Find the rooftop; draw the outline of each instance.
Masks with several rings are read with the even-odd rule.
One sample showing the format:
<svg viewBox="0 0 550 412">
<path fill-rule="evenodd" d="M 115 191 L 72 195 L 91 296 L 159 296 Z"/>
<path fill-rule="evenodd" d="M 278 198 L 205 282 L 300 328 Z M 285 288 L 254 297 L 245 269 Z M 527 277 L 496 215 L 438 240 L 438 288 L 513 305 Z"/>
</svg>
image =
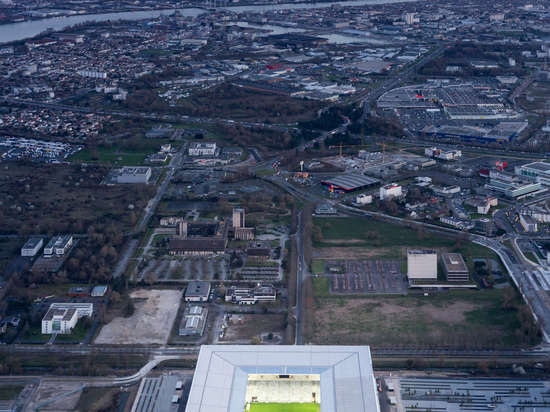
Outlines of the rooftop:
<svg viewBox="0 0 550 412">
<path fill-rule="evenodd" d="M 242 412 L 250 374 L 319 375 L 321 392 L 321 412 L 379 411 L 376 389 L 369 346 L 274 346 L 202 345 L 185 412 Z"/>
</svg>

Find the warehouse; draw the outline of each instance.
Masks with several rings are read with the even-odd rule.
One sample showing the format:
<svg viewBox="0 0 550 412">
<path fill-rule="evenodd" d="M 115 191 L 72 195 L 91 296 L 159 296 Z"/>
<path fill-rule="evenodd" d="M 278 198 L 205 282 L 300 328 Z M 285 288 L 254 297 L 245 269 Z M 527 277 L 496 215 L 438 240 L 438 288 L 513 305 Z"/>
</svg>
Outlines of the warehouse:
<svg viewBox="0 0 550 412">
<path fill-rule="evenodd" d="M 437 280 L 437 254 L 435 250 L 413 249 L 409 249 L 407 252 L 407 275 L 410 283 L 412 284 L 426 280 Z"/>
<path fill-rule="evenodd" d="M 357 174 L 347 174 L 338 176 L 325 180 L 321 182 L 324 186 L 328 187 L 329 191 L 334 191 L 351 192 L 359 190 L 368 188 L 379 184 L 380 180 Z"/>
</svg>

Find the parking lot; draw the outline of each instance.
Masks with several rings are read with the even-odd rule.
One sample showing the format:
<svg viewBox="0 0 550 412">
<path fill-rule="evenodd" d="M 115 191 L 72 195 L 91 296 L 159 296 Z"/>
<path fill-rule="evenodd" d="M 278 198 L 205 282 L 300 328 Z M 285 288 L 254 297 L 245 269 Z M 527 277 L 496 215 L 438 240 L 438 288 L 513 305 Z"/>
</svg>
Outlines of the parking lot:
<svg viewBox="0 0 550 412">
<path fill-rule="evenodd" d="M 325 272 L 330 278 L 330 289 L 331 293 L 365 293 L 402 294 L 407 292 L 407 283 L 404 275 L 401 271 L 401 261 L 397 260 L 351 260 L 339 261 L 327 261 L 325 268 Z"/>
<path fill-rule="evenodd" d="M 139 273 L 138 279 L 141 280 L 154 282 L 159 281 L 179 281 L 186 282 L 192 280 L 203 280 L 207 281 L 218 280 L 222 281 L 230 279 L 230 272 L 228 258 L 226 255 L 206 257 L 197 256 L 185 257 L 165 257 L 149 260 L 147 264 Z"/>
</svg>

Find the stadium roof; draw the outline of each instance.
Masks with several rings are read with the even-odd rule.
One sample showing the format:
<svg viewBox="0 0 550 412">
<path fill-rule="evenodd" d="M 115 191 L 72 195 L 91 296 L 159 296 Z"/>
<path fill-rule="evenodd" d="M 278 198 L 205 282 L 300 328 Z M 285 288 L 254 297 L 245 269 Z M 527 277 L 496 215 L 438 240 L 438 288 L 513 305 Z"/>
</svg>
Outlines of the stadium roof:
<svg viewBox="0 0 550 412">
<path fill-rule="evenodd" d="M 200 352 L 185 412 L 244 412 L 248 374 L 320 374 L 321 412 L 379 412 L 379 407 L 369 346 L 298 346 L 256 345 L 249 346 L 237 345 L 203 345 Z"/>
<path fill-rule="evenodd" d="M 332 186 L 336 189 L 340 189 L 345 191 L 349 191 L 358 190 L 362 188 L 367 187 L 379 183 L 379 179 L 372 178 L 364 175 L 354 174 L 348 174 L 339 176 L 321 181 L 324 185 Z"/>
</svg>

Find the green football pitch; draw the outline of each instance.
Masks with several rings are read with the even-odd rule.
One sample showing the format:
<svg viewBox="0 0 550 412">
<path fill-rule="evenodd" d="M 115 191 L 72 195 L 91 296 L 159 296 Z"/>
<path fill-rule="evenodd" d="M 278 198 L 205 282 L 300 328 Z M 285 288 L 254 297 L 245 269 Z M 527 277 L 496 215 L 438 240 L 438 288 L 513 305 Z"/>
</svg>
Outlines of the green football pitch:
<svg viewBox="0 0 550 412">
<path fill-rule="evenodd" d="M 320 412 L 320 405 L 312 403 L 250 403 L 250 412 Z"/>
</svg>

